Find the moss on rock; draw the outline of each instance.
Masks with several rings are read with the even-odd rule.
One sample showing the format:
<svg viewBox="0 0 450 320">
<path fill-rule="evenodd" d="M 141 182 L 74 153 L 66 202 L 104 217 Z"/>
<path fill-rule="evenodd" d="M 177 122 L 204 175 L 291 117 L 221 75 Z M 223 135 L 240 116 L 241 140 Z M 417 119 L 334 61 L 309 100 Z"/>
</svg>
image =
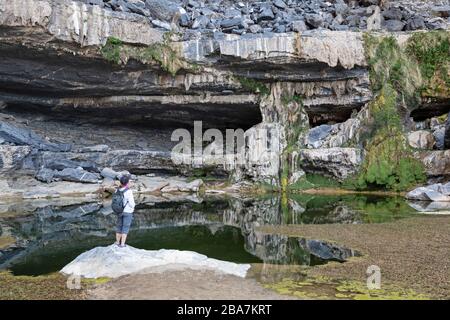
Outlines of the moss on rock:
<svg viewBox="0 0 450 320">
<path fill-rule="evenodd" d="M 270 91 L 265 84 L 261 82 L 254 79 L 249 78 L 240 76 L 235 76 L 236 79 L 241 85 L 244 89 L 257 94 L 266 95 L 270 94 Z"/>
<path fill-rule="evenodd" d="M 352 186 L 357 189 L 378 188 L 384 188 L 397 191 L 405 190 L 426 180 L 425 171 L 422 163 L 414 158 L 412 151 L 407 143 L 404 131 L 403 121 L 419 103 L 418 94 L 423 82 L 420 67 L 414 57 L 408 56 L 405 50 L 401 48 L 392 36 L 385 36 L 375 37 L 366 33 L 364 38 L 367 58 L 369 64 L 372 89 L 376 93 L 376 97 L 369 105 L 370 116 L 366 124 L 366 131 L 363 135 L 366 152 L 365 158 L 358 175 L 345 182 L 346 186 Z"/>
<path fill-rule="evenodd" d="M 174 77 L 179 70 L 183 69 L 194 72 L 198 72 L 199 66 L 187 62 L 182 58 L 180 54 L 169 41 L 165 38 L 164 42 L 154 44 L 147 46 L 137 46 L 125 43 L 119 39 L 110 37 L 100 51 L 103 57 L 107 60 L 115 64 L 126 64 L 130 58 L 145 64 L 157 64 L 165 71 Z"/>
<path fill-rule="evenodd" d="M 441 31 L 422 32 L 413 34 L 408 40 L 406 49 L 406 53 L 417 60 L 424 82 L 421 91 L 423 97 L 441 97 L 446 98 L 450 97 L 450 33 L 443 30 Z"/>
<path fill-rule="evenodd" d="M 389 83 L 383 86 L 376 99 L 370 103 L 371 122 L 368 127 L 370 131 L 371 138 L 367 141 L 365 158 L 358 176 L 354 182 L 354 186 L 358 189 L 365 189 L 369 187 L 381 188 L 385 188 L 397 191 L 405 190 L 426 179 L 423 164 L 414 158 L 405 137 L 401 120 L 397 110 L 398 94 Z"/>
</svg>

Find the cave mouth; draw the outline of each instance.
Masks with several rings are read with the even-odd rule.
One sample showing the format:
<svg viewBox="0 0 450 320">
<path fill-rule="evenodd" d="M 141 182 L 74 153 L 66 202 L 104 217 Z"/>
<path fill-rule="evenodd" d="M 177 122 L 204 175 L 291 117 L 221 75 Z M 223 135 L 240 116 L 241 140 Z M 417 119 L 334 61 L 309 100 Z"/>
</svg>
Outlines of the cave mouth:
<svg viewBox="0 0 450 320">
<path fill-rule="evenodd" d="M 339 106 L 339 107 L 332 105 L 324 105 L 319 108 L 317 107 L 305 107 L 309 120 L 309 124 L 311 128 L 326 124 L 331 125 L 338 123 L 342 123 L 346 121 L 357 114 L 361 110 L 362 106 Z"/>
<path fill-rule="evenodd" d="M 17 122 L 26 123 L 29 128 L 38 134 L 51 140 L 72 144 L 76 147 L 83 147 L 102 144 L 108 145 L 113 149 L 129 149 L 159 151 L 170 151 L 177 142 L 171 141 L 172 132 L 176 129 L 186 129 L 192 133 L 195 121 L 201 121 L 203 132 L 212 128 L 219 129 L 222 133 L 227 129 L 241 129 L 246 130 L 255 125 L 262 122 L 262 116 L 258 104 L 241 103 L 227 104 L 177 104 L 164 104 L 112 106 L 80 107 L 75 106 L 53 107 L 28 103 L 7 103 L 0 112 L 4 115 L 12 115 Z"/>
<path fill-rule="evenodd" d="M 419 108 L 412 111 L 410 115 L 413 119 L 413 121 L 418 122 L 424 121 L 429 119 L 433 117 L 439 117 L 449 113 L 450 111 L 450 106 L 447 104 L 443 105 L 439 105 L 429 106 L 426 108 Z"/>
</svg>

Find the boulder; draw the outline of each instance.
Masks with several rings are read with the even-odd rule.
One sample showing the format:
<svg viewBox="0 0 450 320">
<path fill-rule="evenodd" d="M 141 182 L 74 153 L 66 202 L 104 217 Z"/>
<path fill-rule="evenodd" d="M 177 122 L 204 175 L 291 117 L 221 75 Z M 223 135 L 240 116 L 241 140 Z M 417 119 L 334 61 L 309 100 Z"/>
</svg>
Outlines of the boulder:
<svg viewBox="0 0 450 320">
<path fill-rule="evenodd" d="M 419 187 L 407 193 L 405 197 L 408 199 L 412 200 L 425 201 L 429 201 L 429 199 L 426 195 L 425 193 L 428 189 L 425 187 Z"/>
<path fill-rule="evenodd" d="M 273 20 L 275 16 L 271 8 L 269 7 L 267 7 L 262 10 L 262 11 L 258 16 L 257 21 L 259 22 L 267 20 Z"/>
<path fill-rule="evenodd" d="M 405 25 L 405 23 L 399 20 L 388 20 L 383 23 L 383 27 L 387 30 L 392 32 L 396 32 L 401 31 L 404 29 Z"/>
<path fill-rule="evenodd" d="M 57 171 L 46 168 L 41 168 L 37 173 L 35 176 L 36 179 L 42 182 L 49 183 L 51 183 L 55 178 L 55 174 L 56 172 Z"/>
<path fill-rule="evenodd" d="M 191 251 L 167 250 L 163 249 L 159 250 L 146 250 L 134 248 L 129 245 L 123 248 L 115 245 L 111 245 L 107 247 L 97 247 L 81 254 L 61 270 L 62 274 L 91 278 L 107 277 L 114 278 L 151 268 L 175 265 L 179 267 L 188 268 L 213 269 L 222 273 L 234 275 L 240 277 L 245 277 L 248 269 L 250 268 L 250 264 L 240 264 L 209 258 L 204 255 Z"/>
<path fill-rule="evenodd" d="M 401 9 L 399 8 L 393 7 L 386 10 L 384 10 L 382 16 L 383 14 L 384 19 L 389 20 L 402 20 L 403 16 L 403 13 Z"/>
<path fill-rule="evenodd" d="M 410 146 L 417 149 L 421 149 L 428 150 L 433 149 L 435 142 L 434 136 L 433 135 L 430 131 L 422 130 L 417 130 L 419 131 L 414 131 L 408 134 L 408 142 Z"/>
<path fill-rule="evenodd" d="M 173 20 L 174 15 L 178 13 L 182 14 L 180 3 L 175 1 L 165 0 L 145 0 L 146 8 L 154 19 L 157 19 L 162 21 L 169 22 Z"/>
<path fill-rule="evenodd" d="M 280 9 L 286 9 L 287 7 L 286 3 L 282 0 L 274 0 L 273 3 L 274 6 Z"/>
<path fill-rule="evenodd" d="M 110 168 L 106 167 L 101 170 L 100 175 L 105 178 L 109 178 L 113 180 L 117 178 L 118 177 L 120 173 L 117 172 Z"/>
<path fill-rule="evenodd" d="M 308 30 L 308 29 L 307 25 L 306 25 L 304 20 L 295 20 L 297 21 L 292 21 L 291 26 L 292 30 L 296 32 L 300 32 Z"/>
<path fill-rule="evenodd" d="M 208 17 L 204 16 L 199 16 L 194 20 L 192 25 L 191 28 L 194 29 L 203 29 L 207 26 L 210 21 L 210 20 Z"/>
<path fill-rule="evenodd" d="M 426 29 L 425 21 L 423 17 L 419 16 L 415 16 L 407 21 L 405 29 L 408 31 L 412 31 L 422 29 Z"/>
<path fill-rule="evenodd" d="M 323 18 L 318 14 L 306 14 L 305 17 L 306 23 L 312 27 L 314 28 L 318 28 L 322 26 L 324 22 Z"/>
<path fill-rule="evenodd" d="M 163 21 L 156 19 L 155 19 L 151 21 L 152 23 L 155 27 L 165 29 L 165 30 L 172 31 L 171 23 Z"/>
<path fill-rule="evenodd" d="M 61 171 L 55 172 L 54 176 L 61 179 L 62 180 L 75 182 L 90 183 L 98 183 L 100 179 L 101 179 L 99 174 L 95 173 L 89 172 L 80 167 L 74 169 L 72 168 L 68 168 L 64 169 Z"/>
</svg>

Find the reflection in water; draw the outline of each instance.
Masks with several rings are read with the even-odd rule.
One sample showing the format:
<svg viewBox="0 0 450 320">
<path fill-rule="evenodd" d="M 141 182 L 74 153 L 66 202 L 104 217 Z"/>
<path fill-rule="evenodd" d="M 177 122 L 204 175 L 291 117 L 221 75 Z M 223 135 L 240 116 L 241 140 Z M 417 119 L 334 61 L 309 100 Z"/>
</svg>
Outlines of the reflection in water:
<svg viewBox="0 0 450 320">
<path fill-rule="evenodd" d="M 232 198 L 209 197 L 205 200 L 193 197 L 166 198 L 151 196 L 141 199 L 137 206 L 129 242 L 132 246 L 152 250 L 164 248 L 195 251 L 213 258 L 241 263 L 263 262 L 272 264 L 295 265 L 317 265 L 330 260 L 343 261 L 356 254 L 351 250 L 317 240 L 309 240 L 278 235 L 263 234 L 256 231 L 257 227 L 267 224 L 371 223 L 388 221 L 408 216 L 414 211 L 400 198 L 348 196 L 322 196 L 298 195 L 287 200 L 276 197 L 240 199 Z M 14 245 L 0 250 L 0 269 L 10 268 L 15 274 L 42 274 L 57 271 L 81 253 L 96 246 L 112 244 L 116 217 L 106 203 L 66 204 L 59 199 L 60 203 L 50 203 L 38 202 L 7 205 L 0 205 L 0 236 L 10 235 L 17 240 Z"/>
</svg>

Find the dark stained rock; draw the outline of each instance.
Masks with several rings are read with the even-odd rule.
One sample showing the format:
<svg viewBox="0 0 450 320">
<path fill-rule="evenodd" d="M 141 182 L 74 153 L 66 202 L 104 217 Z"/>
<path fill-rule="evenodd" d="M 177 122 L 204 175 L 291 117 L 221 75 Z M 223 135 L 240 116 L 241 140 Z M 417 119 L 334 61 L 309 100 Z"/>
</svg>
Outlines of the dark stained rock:
<svg viewBox="0 0 450 320">
<path fill-rule="evenodd" d="M 317 28 L 322 26 L 324 21 L 323 22 L 323 18 L 318 14 L 308 14 L 304 16 L 307 24 L 314 28 Z"/>
<path fill-rule="evenodd" d="M 179 25 L 183 27 L 189 27 L 190 23 L 190 19 L 188 15 L 186 14 L 182 14 L 180 17 L 179 21 Z"/>
<path fill-rule="evenodd" d="M 388 20 L 384 22 L 383 26 L 386 30 L 394 32 L 402 31 L 406 24 L 399 20 Z"/>
<path fill-rule="evenodd" d="M 425 20 L 420 16 L 415 16 L 415 17 L 408 20 L 405 28 L 406 30 L 411 31 L 421 29 L 426 29 Z"/>
<path fill-rule="evenodd" d="M 33 132 L 29 130 L 17 127 L 4 121 L 0 121 L 0 138 L 7 142 L 12 143 L 18 145 L 29 145 L 37 149 L 42 150 L 48 151 L 65 152 L 70 151 L 72 147 L 70 144 L 58 144 L 49 142 L 39 136 Z"/>
<path fill-rule="evenodd" d="M 401 9 L 397 8 L 393 7 L 395 8 L 389 8 L 389 9 L 384 11 L 382 14 L 383 17 L 388 20 L 402 20 L 403 16 L 403 13 Z"/>
<path fill-rule="evenodd" d="M 242 18 L 233 18 L 229 19 L 225 19 L 220 22 L 220 26 L 223 28 L 226 28 L 239 27 L 243 26 L 243 22 Z"/>
<path fill-rule="evenodd" d="M 345 262 L 349 258 L 354 256 L 358 256 L 360 254 L 353 250 L 323 241 L 317 240 L 312 240 L 300 239 L 299 241 L 300 245 L 312 255 L 320 259 L 328 261 L 332 260 L 334 261 Z"/>
<path fill-rule="evenodd" d="M 271 8 L 269 7 L 267 7 L 262 10 L 262 11 L 258 16 L 257 21 L 259 22 L 267 20 L 273 20 L 275 16 Z"/>
<path fill-rule="evenodd" d="M 48 160 L 44 160 L 40 164 L 47 168 L 55 170 L 62 170 L 68 168 L 75 168 L 80 167 L 86 170 L 95 172 L 99 172 L 97 165 L 93 162 L 82 160 L 73 160 L 66 158 L 64 153 L 61 153 L 61 157 L 57 158 L 58 157 L 49 157 Z"/>
</svg>

